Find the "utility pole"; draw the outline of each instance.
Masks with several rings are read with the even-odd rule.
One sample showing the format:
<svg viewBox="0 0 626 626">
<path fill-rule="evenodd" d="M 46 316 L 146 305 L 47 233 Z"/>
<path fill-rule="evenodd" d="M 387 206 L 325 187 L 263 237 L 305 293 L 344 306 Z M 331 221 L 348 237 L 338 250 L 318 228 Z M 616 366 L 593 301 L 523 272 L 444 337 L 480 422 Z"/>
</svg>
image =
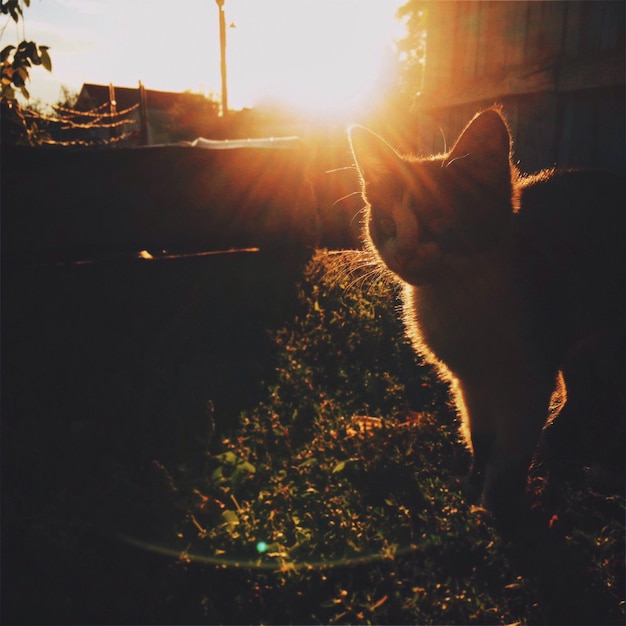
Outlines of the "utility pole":
<svg viewBox="0 0 626 626">
<path fill-rule="evenodd" d="M 218 7 L 219 15 L 220 56 L 221 82 L 221 104 L 222 116 L 225 117 L 228 113 L 227 79 L 226 70 L 226 36 L 225 15 L 223 6 L 225 0 L 215 0 Z"/>
</svg>

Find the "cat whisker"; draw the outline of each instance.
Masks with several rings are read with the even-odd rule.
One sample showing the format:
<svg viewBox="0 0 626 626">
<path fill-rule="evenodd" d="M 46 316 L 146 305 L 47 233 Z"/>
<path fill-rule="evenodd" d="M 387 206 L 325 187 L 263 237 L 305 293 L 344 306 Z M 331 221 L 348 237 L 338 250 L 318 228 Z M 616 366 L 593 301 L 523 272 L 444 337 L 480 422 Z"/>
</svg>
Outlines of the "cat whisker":
<svg viewBox="0 0 626 626">
<path fill-rule="evenodd" d="M 336 200 L 331 206 L 331 208 L 334 207 L 341 202 L 353 196 L 357 195 L 361 195 L 361 191 L 356 191 L 348 194 Z"/>
<path fill-rule="evenodd" d="M 349 166 L 338 168 L 327 170 L 324 171 L 325 174 L 328 174 L 343 171 L 349 170 L 356 171 L 357 169 L 358 168 L 354 165 L 350 165 L 352 166 Z"/>
<path fill-rule="evenodd" d="M 332 259 L 323 278 L 334 282 L 333 286 L 342 288 L 345 293 L 357 288 L 361 289 L 366 283 L 375 286 L 380 284 L 381 279 L 387 280 L 393 276 L 383 265 L 382 268 L 376 257 L 370 250 L 346 250 L 332 254 Z M 347 276 L 350 281 L 346 285 L 345 282 Z"/>
<path fill-rule="evenodd" d="M 464 159 L 470 156 L 469 153 L 467 153 L 463 155 L 450 160 L 451 161 L 445 161 L 441 164 L 443 169 L 447 168 L 453 163 L 458 160 Z"/>
<path fill-rule="evenodd" d="M 356 219 L 358 218 L 363 220 L 363 223 L 365 223 L 365 218 L 367 206 L 364 205 L 360 210 L 356 213 L 355 214 L 350 222 L 350 226 L 353 226 Z"/>
<path fill-rule="evenodd" d="M 346 275 L 352 275 L 358 266 L 356 257 L 362 256 L 362 250 L 344 250 L 339 251 L 326 252 L 329 259 L 326 271 L 323 275 L 323 278 L 334 282 L 333 286 L 339 286 Z"/>
<path fill-rule="evenodd" d="M 445 133 L 442 127 L 440 126 L 439 125 L 439 130 L 441 134 L 443 142 L 443 146 L 444 146 L 443 152 L 446 153 L 447 151 L 447 143 Z"/>
<path fill-rule="evenodd" d="M 353 289 L 357 287 L 363 291 L 367 285 L 369 290 L 364 293 L 370 293 L 370 290 L 378 287 L 381 283 L 386 286 L 398 283 L 392 273 L 388 271 L 385 267 L 381 267 L 377 260 L 372 259 L 365 262 L 358 270 L 368 269 L 354 278 L 354 280 L 348 285 L 347 289 Z"/>
</svg>

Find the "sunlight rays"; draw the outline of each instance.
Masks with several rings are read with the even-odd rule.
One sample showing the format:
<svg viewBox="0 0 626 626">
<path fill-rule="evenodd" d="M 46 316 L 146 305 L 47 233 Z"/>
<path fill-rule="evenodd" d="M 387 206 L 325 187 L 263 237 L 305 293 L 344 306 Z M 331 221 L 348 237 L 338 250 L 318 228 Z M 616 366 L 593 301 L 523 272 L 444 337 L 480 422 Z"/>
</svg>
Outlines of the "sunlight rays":
<svg viewBox="0 0 626 626">
<path fill-rule="evenodd" d="M 376 99 L 388 75 L 385 62 L 391 52 L 394 37 L 400 33 L 399 24 L 393 18 L 397 2 L 385 1 L 381 2 L 344 0 L 340 2 L 302 0 L 298 2 L 276 2 L 271 21 L 265 13 L 266 24 L 265 35 L 261 37 L 255 26 L 263 19 L 260 11 L 249 4 L 241 7 L 241 17 L 236 19 L 237 29 L 230 32 L 229 53 L 231 90 L 249 91 L 252 97 L 262 101 L 277 101 L 318 117 L 345 117 Z M 258 85 L 259 77 L 264 77 L 265 85 Z M 232 1 L 232 11 L 237 12 L 237 4 Z"/>
<path fill-rule="evenodd" d="M 394 39 L 402 34 L 402 24 L 393 17 L 402 0 L 297 0 L 226 0 L 224 6 L 227 27 L 227 54 L 229 102 L 233 109 L 276 103 L 318 117 L 346 117 L 376 100 L 391 77 L 389 60 L 395 49 Z M 111 5 L 110 0 L 91 0 L 85 4 L 67 0 L 31 3 L 26 20 L 29 35 L 50 46 L 55 70 L 51 77 L 33 80 L 31 94 L 49 103 L 56 102 L 61 84 L 78 91 L 84 81 L 135 87 L 139 79 L 150 89 L 170 91 L 199 90 L 216 98 L 220 91 L 218 29 L 216 4 L 207 0 L 180 0 L 173 11 L 172 5 L 143 0 Z"/>
</svg>

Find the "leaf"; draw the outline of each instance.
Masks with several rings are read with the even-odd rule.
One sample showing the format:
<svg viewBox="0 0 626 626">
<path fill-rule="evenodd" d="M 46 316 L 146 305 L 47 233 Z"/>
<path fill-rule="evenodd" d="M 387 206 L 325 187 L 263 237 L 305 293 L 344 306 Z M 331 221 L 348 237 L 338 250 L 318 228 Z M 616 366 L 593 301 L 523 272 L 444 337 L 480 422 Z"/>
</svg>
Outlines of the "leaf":
<svg viewBox="0 0 626 626">
<path fill-rule="evenodd" d="M 251 463 L 244 461 L 237 463 L 235 470 L 235 473 L 240 473 L 242 472 L 252 474 L 256 472 L 256 469 Z"/>
<path fill-rule="evenodd" d="M 36 44 L 32 40 L 27 42 L 22 42 L 26 44 L 24 48 L 27 57 L 31 59 L 35 63 L 39 63 L 39 57 Z"/>
<path fill-rule="evenodd" d="M 350 458 L 343 461 L 338 462 L 334 467 L 332 471 L 332 473 L 334 473 L 341 472 L 345 467 L 347 463 L 354 462 L 360 460 L 357 458 Z"/>
<path fill-rule="evenodd" d="M 229 525 L 233 526 L 239 524 L 239 519 L 235 511 L 231 510 L 225 510 L 221 516 L 223 523 Z"/>
<path fill-rule="evenodd" d="M 372 611 L 379 607 L 388 599 L 388 595 L 386 594 L 383 596 L 369 607 L 369 610 Z"/>
<path fill-rule="evenodd" d="M 51 59 L 47 51 L 48 47 L 46 46 L 41 46 L 40 48 L 41 54 L 40 59 L 41 57 L 41 62 L 43 66 L 47 71 L 52 72 L 52 64 Z"/>
<path fill-rule="evenodd" d="M 346 462 L 347 461 L 339 461 L 334 467 L 332 471 L 332 473 L 336 473 L 340 472 L 345 468 Z"/>
<path fill-rule="evenodd" d="M 228 451 L 215 456 L 214 458 L 220 462 L 229 465 L 234 465 L 237 461 L 237 456 L 232 451 Z"/>
<path fill-rule="evenodd" d="M 15 48 L 15 46 L 11 45 L 9 45 L 2 49 L 0 53 L 0 62 L 5 62 L 5 61 L 10 54 Z"/>
</svg>

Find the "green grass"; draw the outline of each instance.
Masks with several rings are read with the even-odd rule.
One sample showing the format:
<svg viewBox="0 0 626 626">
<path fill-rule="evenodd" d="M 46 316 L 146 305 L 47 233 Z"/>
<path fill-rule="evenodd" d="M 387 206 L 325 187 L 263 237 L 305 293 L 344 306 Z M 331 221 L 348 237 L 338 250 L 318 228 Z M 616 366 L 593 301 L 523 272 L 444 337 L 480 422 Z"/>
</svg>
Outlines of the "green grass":
<svg viewBox="0 0 626 626">
<path fill-rule="evenodd" d="M 195 581 L 194 592 L 188 591 L 189 613 L 208 622 L 291 623 L 621 623 L 623 619 L 624 495 L 589 489 L 589 472 L 582 471 L 552 491 L 540 466 L 532 481 L 538 528 L 513 542 L 502 540 L 485 510 L 467 504 L 460 493 L 459 477 L 469 468 L 469 454 L 459 439 L 457 419 L 449 404 L 447 389 L 405 342 L 397 310 L 397 290 L 385 280 L 366 278 L 367 269 L 347 269 L 345 258 L 321 254 L 310 263 L 299 291 L 299 310 L 293 321 L 272 334 L 277 366 L 267 377 L 267 396 L 219 441 L 198 441 L 192 464 L 184 453 L 177 467 L 156 466 L 164 482 L 162 507 L 171 509 L 167 524 L 159 526 L 155 546 L 173 556 L 175 570 Z"/>
</svg>

